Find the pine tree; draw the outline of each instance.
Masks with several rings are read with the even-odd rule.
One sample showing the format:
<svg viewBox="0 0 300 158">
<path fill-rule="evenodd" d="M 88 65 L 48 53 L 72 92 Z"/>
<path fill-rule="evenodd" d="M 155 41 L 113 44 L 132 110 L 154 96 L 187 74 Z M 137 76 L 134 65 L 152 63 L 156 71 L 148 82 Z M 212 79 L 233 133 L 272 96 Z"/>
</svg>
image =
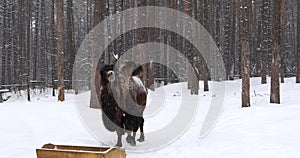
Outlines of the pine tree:
<svg viewBox="0 0 300 158">
<path fill-rule="evenodd" d="M 282 0 L 281 10 L 280 25 L 281 32 L 280 43 L 280 73 L 281 83 L 284 83 L 284 79 L 286 76 L 286 64 L 285 60 L 286 52 L 285 42 L 284 40 L 286 31 L 285 33 L 285 29 L 286 24 L 285 9 L 285 0 Z"/>
<path fill-rule="evenodd" d="M 32 2 L 31 0 L 27 0 L 26 6 L 27 4 L 26 17 L 26 42 L 25 53 L 26 51 L 25 59 L 26 63 L 25 65 L 26 73 L 26 77 L 27 77 L 25 81 L 28 82 L 30 78 L 31 74 L 30 66 L 31 58 L 31 49 L 32 51 L 31 44 L 31 35 L 32 19 Z"/>
<path fill-rule="evenodd" d="M 263 29 L 263 38 L 262 49 L 261 63 L 262 61 L 261 68 L 262 66 L 261 72 L 262 78 L 261 82 L 262 84 L 266 84 L 267 82 L 267 78 L 268 62 L 268 55 L 270 52 L 271 46 L 271 16 L 270 12 L 271 8 L 271 4 L 270 0 L 265 0 L 263 1 L 262 10 L 262 19 L 263 25 L 262 23 Z"/>
<path fill-rule="evenodd" d="M 280 49 L 281 25 L 281 18 L 280 13 L 282 0 L 274 0 L 274 11 L 273 30 L 272 37 L 273 41 L 272 50 L 272 56 L 271 75 L 271 89 L 270 102 L 273 103 L 280 103 L 280 90 L 279 75 L 280 55 Z"/>
<path fill-rule="evenodd" d="M 56 3 L 57 15 L 57 61 L 58 65 L 57 72 L 58 81 L 57 83 L 58 95 L 58 99 L 59 101 L 63 101 L 65 100 L 64 91 L 64 56 L 63 52 L 64 44 L 64 11 L 63 2 L 62 0 L 58 0 Z"/>
<path fill-rule="evenodd" d="M 202 8 L 200 9 L 203 10 L 202 13 L 202 19 L 204 27 L 209 30 L 210 33 L 214 32 L 213 31 L 213 26 L 210 27 L 212 29 L 209 29 L 209 23 L 210 23 L 208 17 L 209 14 L 212 14 L 208 7 L 208 2 L 207 0 L 203 0 L 201 4 Z M 208 78 L 209 78 L 208 67 L 206 61 L 205 62 L 203 58 L 201 58 L 202 60 L 201 64 L 202 68 L 202 74 L 204 85 L 204 91 L 209 91 Z"/>
<path fill-rule="evenodd" d="M 74 29 L 73 4 L 73 0 L 67 0 L 67 26 L 66 24 L 67 28 L 66 35 L 67 33 L 67 39 L 66 37 L 67 43 L 66 41 L 67 48 L 65 53 L 67 53 L 68 57 L 66 61 L 65 67 L 66 71 L 65 76 L 69 82 L 72 78 L 73 62 L 74 64 L 76 52 L 75 47 L 75 34 Z M 68 85 L 69 86 L 71 86 L 70 82 Z M 70 87 L 69 87 L 67 88 L 72 88 Z"/>
<path fill-rule="evenodd" d="M 235 60 L 235 37 L 236 25 L 235 21 L 236 15 L 235 17 L 236 4 L 235 0 L 230 0 L 230 8 L 229 12 L 230 18 L 229 17 L 230 22 L 229 29 L 230 32 L 229 33 L 230 38 L 229 43 L 229 67 L 228 65 L 229 78 L 230 80 L 234 80 Z"/>
<path fill-rule="evenodd" d="M 50 42 L 50 47 L 49 51 L 50 53 L 50 57 L 51 75 L 51 79 L 52 81 L 56 78 L 57 72 L 56 74 L 57 67 L 56 69 L 57 64 L 55 59 L 57 52 L 57 45 L 56 36 L 57 38 L 55 23 L 55 0 L 52 0 L 51 3 L 50 23 Z M 53 96 L 55 96 L 55 93 L 53 93 Z"/>
<path fill-rule="evenodd" d="M 296 82 L 299 83 L 300 83 L 300 1 L 298 0 L 297 3 L 297 9 L 298 7 L 297 12 L 297 67 Z"/>
<path fill-rule="evenodd" d="M 241 28 L 242 48 L 242 107 L 250 107 L 250 48 L 249 41 L 250 43 L 249 34 L 249 12 L 250 6 L 249 1 L 242 1 L 241 4 L 241 24 L 242 28 Z"/>
<path fill-rule="evenodd" d="M 96 87 L 91 87 L 91 91 L 90 106 L 92 108 L 100 108 L 100 105 L 98 104 L 97 95 L 97 91 L 99 95 L 100 89 L 100 74 L 97 72 L 100 72 L 101 66 L 103 66 L 103 62 L 105 61 L 101 61 L 99 64 L 95 63 L 93 63 L 92 74 L 91 82 L 91 86 L 95 86 Z M 104 0 L 96 0 L 95 2 L 94 17 L 93 26 L 96 27 L 103 19 L 104 21 L 105 11 L 105 4 Z M 94 42 L 93 47 L 96 47 L 97 43 L 95 43 Z M 95 75 L 95 78 L 92 77 Z M 95 41 L 97 41 L 96 39 Z M 100 98 L 99 96 L 98 98 Z M 99 82 L 96 82 L 97 81 Z"/>
</svg>

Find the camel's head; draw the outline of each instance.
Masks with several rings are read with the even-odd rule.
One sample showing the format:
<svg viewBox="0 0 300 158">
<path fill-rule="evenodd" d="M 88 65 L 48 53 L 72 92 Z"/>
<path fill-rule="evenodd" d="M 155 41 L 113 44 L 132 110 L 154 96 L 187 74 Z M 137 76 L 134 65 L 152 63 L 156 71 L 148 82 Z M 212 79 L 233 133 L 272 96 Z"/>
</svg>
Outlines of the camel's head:
<svg viewBox="0 0 300 158">
<path fill-rule="evenodd" d="M 110 70 L 110 72 L 109 70 L 106 74 L 109 82 L 114 82 L 115 80 L 115 73 L 114 72 Z"/>
<path fill-rule="evenodd" d="M 115 81 L 115 74 L 113 70 L 114 69 L 114 65 L 105 65 L 101 68 L 100 72 L 101 78 L 101 85 L 103 86 L 107 85 L 107 84 Z"/>
</svg>

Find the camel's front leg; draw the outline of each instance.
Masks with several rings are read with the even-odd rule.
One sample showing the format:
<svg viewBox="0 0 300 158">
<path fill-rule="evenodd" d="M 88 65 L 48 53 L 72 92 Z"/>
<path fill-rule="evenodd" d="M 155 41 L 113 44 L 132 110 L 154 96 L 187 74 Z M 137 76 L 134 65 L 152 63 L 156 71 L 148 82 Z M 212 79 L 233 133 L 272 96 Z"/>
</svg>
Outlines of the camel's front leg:
<svg viewBox="0 0 300 158">
<path fill-rule="evenodd" d="M 117 131 L 118 139 L 116 146 L 118 147 L 122 147 L 122 138 L 123 132 Z"/>
</svg>

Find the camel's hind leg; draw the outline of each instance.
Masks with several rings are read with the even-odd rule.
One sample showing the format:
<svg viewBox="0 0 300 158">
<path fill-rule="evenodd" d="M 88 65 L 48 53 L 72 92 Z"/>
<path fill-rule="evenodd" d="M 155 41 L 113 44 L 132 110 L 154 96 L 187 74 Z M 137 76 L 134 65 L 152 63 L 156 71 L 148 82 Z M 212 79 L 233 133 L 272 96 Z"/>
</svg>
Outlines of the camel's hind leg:
<svg viewBox="0 0 300 158">
<path fill-rule="evenodd" d="M 144 131 L 143 129 L 144 123 L 144 118 L 143 117 L 141 118 L 142 120 L 140 124 L 140 138 L 136 141 L 143 142 L 145 141 Z"/>
<path fill-rule="evenodd" d="M 131 140 L 132 135 L 131 137 L 131 131 L 127 131 L 127 133 L 126 142 L 130 144 Z"/>
<path fill-rule="evenodd" d="M 133 132 L 133 135 L 132 140 L 130 144 L 133 146 L 136 146 L 136 140 L 135 142 L 136 132 Z"/>
<path fill-rule="evenodd" d="M 127 133 L 128 135 L 126 139 L 127 143 L 131 145 L 132 146 L 136 146 L 135 135 L 136 137 L 136 132 L 133 132 L 133 136 L 131 136 L 132 131 L 128 131 Z"/>
</svg>

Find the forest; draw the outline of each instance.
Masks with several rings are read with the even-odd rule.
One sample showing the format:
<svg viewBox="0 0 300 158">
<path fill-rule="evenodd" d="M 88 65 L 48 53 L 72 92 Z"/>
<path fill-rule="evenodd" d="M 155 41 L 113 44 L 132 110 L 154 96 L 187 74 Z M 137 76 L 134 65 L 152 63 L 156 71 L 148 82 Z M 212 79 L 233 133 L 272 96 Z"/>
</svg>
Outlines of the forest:
<svg viewBox="0 0 300 158">
<path fill-rule="evenodd" d="M 279 90 L 279 84 L 287 77 L 297 77 L 296 81 L 300 84 L 300 0 L 254 0 L 250 1 L 232 0 L 81 0 L 1 0 L 0 5 L 0 86 L 25 85 L 29 82 L 42 82 L 51 87 L 53 82 L 58 80 L 58 86 L 64 86 L 71 89 L 72 73 L 77 51 L 86 37 L 96 25 L 108 17 L 130 8 L 145 6 L 155 6 L 171 8 L 184 13 L 198 21 L 210 33 L 221 53 L 226 71 L 226 80 L 243 79 L 243 107 L 250 107 L 249 86 L 249 77 L 261 77 L 261 84 L 267 84 L 267 77 L 271 76 L 271 102 L 280 103 Z M 189 79 L 188 70 L 183 70 L 180 76 L 175 76 L 168 68 L 168 64 L 173 64 L 180 68 L 185 69 L 185 63 L 177 62 L 176 57 L 161 57 L 167 65 L 155 64 L 146 64 L 145 86 L 149 88 L 156 82 L 166 83 L 179 81 L 188 81 L 191 87 L 197 87 L 199 80 L 205 80 L 204 90 L 209 90 L 207 81 L 211 79 L 206 63 L 201 56 L 196 56 L 198 50 L 187 40 L 181 36 L 171 31 L 155 28 L 143 28 L 129 31 L 110 43 L 104 53 L 103 62 L 107 64 L 112 63 L 112 57 L 116 54 L 120 55 L 138 44 L 150 42 L 166 43 L 179 51 L 185 56 L 198 72 L 198 80 L 195 81 Z M 137 12 L 126 22 L 117 19 L 116 23 L 122 26 L 127 22 L 137 26 Z M 108 22 L 106 34 L 112 34 L 120 31 L 121 27 L 112 27 Z M 92 56 L 87 56 L 87 61 L 91 61 Z M 193 31 L 190 27 L 182 31 Z M 163 26 L 164 21 L 160 21 Z"/>
</svg>

